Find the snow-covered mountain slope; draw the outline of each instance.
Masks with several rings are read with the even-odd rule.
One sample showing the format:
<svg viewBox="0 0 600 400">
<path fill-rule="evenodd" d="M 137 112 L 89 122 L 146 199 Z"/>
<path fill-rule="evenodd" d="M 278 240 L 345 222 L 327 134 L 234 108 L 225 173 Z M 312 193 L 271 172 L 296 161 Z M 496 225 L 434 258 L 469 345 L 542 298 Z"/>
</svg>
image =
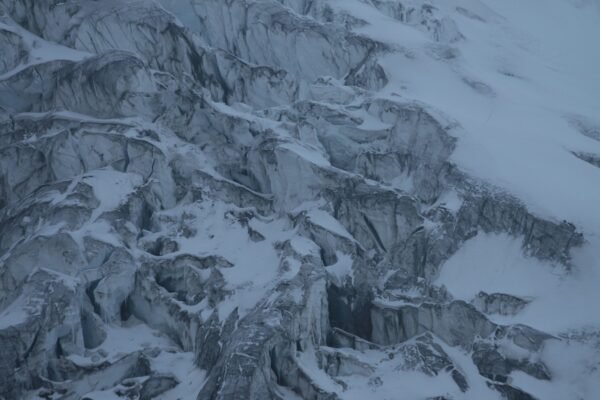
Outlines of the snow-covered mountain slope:
<svg viewBox="0 0 600 400">
<path fill-rule="evenodd" d="M 0 399 L 213 399 L 423 399 L 592 400 L 600 397 L 600 182 L 600 46 L 600 3 L 592 0 L 155 0 L 0 0 Z"/>
</svg>

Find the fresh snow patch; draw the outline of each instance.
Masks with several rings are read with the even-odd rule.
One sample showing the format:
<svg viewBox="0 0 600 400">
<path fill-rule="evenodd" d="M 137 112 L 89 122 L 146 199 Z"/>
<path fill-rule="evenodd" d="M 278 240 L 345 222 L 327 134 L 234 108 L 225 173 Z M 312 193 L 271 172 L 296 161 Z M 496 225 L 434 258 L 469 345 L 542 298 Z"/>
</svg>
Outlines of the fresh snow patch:
<svg viewBox="0 0 600 400">
<path fill-rule="evenodd" d="M 104 342 L 98 348 L 103 350 L 108 354 L 108 358 L 113 360 L 118 359 L 120 355 L 131 353 L 131 349 L 139 349 L 159 347 L 160 348 L 176 348 L 176 345 L 168 338 L 144 324 L 131 317 L 126 326 L 107 325 L 107 336 Z"/>
<path fill-rule="evenodd" d="M 100 204 L 94 211 L 92 215 L 91 221 L 95 221 L 102 213 L 115 209 L 139 186 L 143 184 L 143 179 L 140 175 L 120 172 L 110 169 L 102 169 L 86 173 L 82 180 L 93 188 L 94 194 Z"/>
<path fill-rule="evenodd" d="M 314 208 L 308 211 L 307 215 L 311 222 L 329 231 L 334 234 L 339 236 L 350 240 L 354 242 L 355 240 L 354 238 L 341 223 L 327 212 L 323 210 Z"/>
<path fill-rule="evenodd" d="M 276 283 L 280 275 L 279 266 L 280 260 L 274 245 L 294 237 L 294 232 L 288 229 L 286 223 L 280 220 L 264 221 L 255 218 L 250 221 L 251 228 L 265 236 L 265 240 L 256 242 L 250 240 L 247 228 L 243 226 L 235 219 L 226 217 L 227 213 L 236 209 L 234 206 L 218 201 L 176 207 L 163 214 L 177 217 L 182 214 L 193 216 L 192 224 L 198 233 L 194 236 L 188 238 L 175 234 L 170 234 L 179 244 L 181 254 L 191 254 L 201 256 L 219 255 L 232 263 L 233 267 L 220 269 L 227 283 L 227 288 L 233 291 L 233 295 L 219 304 L 219 316 L 224 320 L 237 306 L 241 315 L 256 305 Z M 300 237 L 295 242 L 301 250 L 312 251 L 304 245 Z"/>
<path fill-rule="evenodd" d="M 600 200 L 600 169 L 575 158 L 570 151 L 600 152 L 600 142 L 579 134 L 565 116 L 575 114 L 587 118 L 596 117 L 600 108 L 600 80 L 597 76 L 600 66 L 600 51 L 592 39 L 600 36 L 597 2 L 554 0 L 506 0 L 501 2 L 489 0 L 432 1 L 432 5 L 453 20 L 466 39 L 453 43 L 451 47 L 436 43 L 427 33 L 383 14 L 369 3 L 356 0 L 334 0 L 332 5 L 367 22 L 358 32 L 395 46 L 399 51 L 380 57 L 379 61 L 388 75 L 389 84 L 377 94 L 383 98 L 399 93 L 404 97 L 424 103 L 457 121 L 461 126 L 457 148 L 451 158 L 463 171 L 506 189 L 527 203 L 532 210 L 546 217 L 569 220 L 588 232 L 600 232 L 600 218 L 595 218 Z"/>
<path fill-rule="evenodd" d="M 589 304 L 600 304 L 600 272 L 597 267 L 600 256 L 600 240 L 594 235 L 588 237 L 589 242 L 579 249 L 573 251 L 573 268 L 570 272 L 560 266 L 556 266 L 524 255 L 519 238 L 513 238 L 507 235 L 480 234 L 468 241 L 441 267 L 440 274 L 434 283 L 440 285 L 444 284 L 455 298 L 470 301 L 480 291 L 491 293 L 504 293 L 530 299 L 531 303 L 515 316 L 490 316 L 495 322 L 504 324 L 521 323 L 552 334 L 556 334 L 574 329 L 600 326 L 600 311 Z"/>
<path fill-rule="evenodd" d="M 511 376 L 513 384 L 531 394 L 536 398 L 546 400 L 583 399 L 595 399 L 600 390 L 600 356 L 592 343 L 583 343 L 569 340 L 549 341 L 543 349 L 542 360 L 549 367 L 552 377 L 552 381 L 539 380 L 520 371 L 511 372 Z"/>
<path fill-rule="evenodd" d="M 279 147 L 290 151 L 294 153 L 301 158 L 317 166 L 322 167 L 330 167 L 331 165 L 329 161 L 316 149 L 309 149 L 308 147 L 301 145 L 297 143 L 287 142 L 289 143 L 282 143 Z"/>
<path fill-rule="evenodd" d="M 16 300 L 0 313 L 0 330 L 6 329 L 6 328 L 24 323 L 30 315 L 27 311 L 27 302 L 24 296 L 19 296 Z"/>
<path fill-rule="evenodd" d="M 353 262 L 353 258 L 349 255 L 339 252 L 336 252 L 337 262 L 334 264 L 327 267 L 327 272 L 331 275 L 336 278 L 338 283 L 342 283 L 345 277 L 349 276 L 353 281 L 353 272 L 352 268 Z"/>
<path fill-rule="evenodd" d="M 557 287 L 561 282 L 561 276 L 565 274 L 563 270 L 523 254 L 521 238 L 514 238 L 505 234 L 487 234 L 481 233 L 469 240 L 452 256 L 442 265 L 440 274 L 435 283 L 441 285 L 445 285 L 452 295 L 456 298 L 468 301 L 472 299 L 481 291 L 489 293 L 504 293 L 519 296 L 536 296 L 551 288 Z"/>
</svg>

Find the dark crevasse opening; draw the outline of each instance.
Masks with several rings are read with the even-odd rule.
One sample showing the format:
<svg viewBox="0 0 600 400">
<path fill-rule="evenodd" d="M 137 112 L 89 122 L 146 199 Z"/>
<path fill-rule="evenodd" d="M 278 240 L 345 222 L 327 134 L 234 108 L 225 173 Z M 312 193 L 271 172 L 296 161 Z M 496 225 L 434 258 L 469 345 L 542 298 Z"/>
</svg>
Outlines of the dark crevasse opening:
<svg viewBox="0 0 600 400">
<path fill-rule="evenodd" d="M 328 303 L 328 309 L 331 328 L 337 328 L 362 338 L 370 341 L 372 336 L 372 330 L 371 315 L 370 311 L 372 298 L 371 292 L 362 291 L 350 285 L 346 285 L 341 287 L 331 284 L 327 287 Z"/>
</svg>

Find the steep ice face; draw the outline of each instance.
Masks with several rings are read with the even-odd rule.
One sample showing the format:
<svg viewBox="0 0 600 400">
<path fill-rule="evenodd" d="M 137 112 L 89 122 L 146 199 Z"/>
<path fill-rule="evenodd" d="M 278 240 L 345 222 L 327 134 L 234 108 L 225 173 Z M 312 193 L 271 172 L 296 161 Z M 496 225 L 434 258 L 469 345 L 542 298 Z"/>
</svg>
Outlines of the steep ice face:
<svg viewBox="0 0 600 400">
<path fill-rule="evenodd" d="M 592 42 L 600 33 L 600 8 L 594 1 L 382 0 L 155 0 L 99 1 L 0 0 L 0 391 L 5 399 L 363 399 L 403 395 L 417 399 L 591 399 L 600 396 L 600 314 L 595 309 L 600 281 L 600 222 L 596 209 L 600 201 L 600 125 L 597 96 L 600 55 Z"/>
</svg>

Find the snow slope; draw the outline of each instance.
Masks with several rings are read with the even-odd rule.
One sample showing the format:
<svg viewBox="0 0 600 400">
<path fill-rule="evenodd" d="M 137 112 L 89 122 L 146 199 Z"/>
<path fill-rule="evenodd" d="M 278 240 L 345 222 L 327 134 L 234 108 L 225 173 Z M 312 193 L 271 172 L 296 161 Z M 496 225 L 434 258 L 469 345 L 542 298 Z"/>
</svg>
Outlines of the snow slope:
<svg viewBox="0 0 600 400">
<path fill-rule="evenodd" d="M 0 398 L 55 399 L 343 400 L 408 398 L 412 399 L 593 400 L 600 395 L 600 233 L 600 45 L 600 2 L 596 0 L 122 0 L 94 1 L 0 0 L 0 251 Z"/>
<path fill-rule="evenodd" d="M 465 39 L 452 43 L 432 43 L 426 34 L 396 20 L 357 0 L 341 1 L 332 2 L 337 6 L 367 21 L 368 25 L 358 31 L 391 44 L 400 46 L 402 51 L 385 57 L 382 62 L 390 75 L 390 82 L 380 95 L 396 95 L 421 101 L 436 108 L 461 124 L 461 129 L 452 132 L 460 139 L 451 159 L 470 173 L 512 192 L 540 214 L 577 223 L 588 232 L 597 234 L 600 230 L 600 215 L 597 210 L 600 199 L 600 169 L 575 157 L 572 153 L 580 151 L 600 154 L 600 142 L 581 134 L 570 120 L 581 118 L 599 127 L 600 82 L 597 72 L 600 68 L 600 49 L 594 42 L 600 35 L 600 7 L 598 1 L 534 0 L 429 2 L 454 21 Z M 473 14 L 461 13 L 461 9 L 473 10 Z M 452 53 L 444 59 L 443 52 Z"/>
</svg>

